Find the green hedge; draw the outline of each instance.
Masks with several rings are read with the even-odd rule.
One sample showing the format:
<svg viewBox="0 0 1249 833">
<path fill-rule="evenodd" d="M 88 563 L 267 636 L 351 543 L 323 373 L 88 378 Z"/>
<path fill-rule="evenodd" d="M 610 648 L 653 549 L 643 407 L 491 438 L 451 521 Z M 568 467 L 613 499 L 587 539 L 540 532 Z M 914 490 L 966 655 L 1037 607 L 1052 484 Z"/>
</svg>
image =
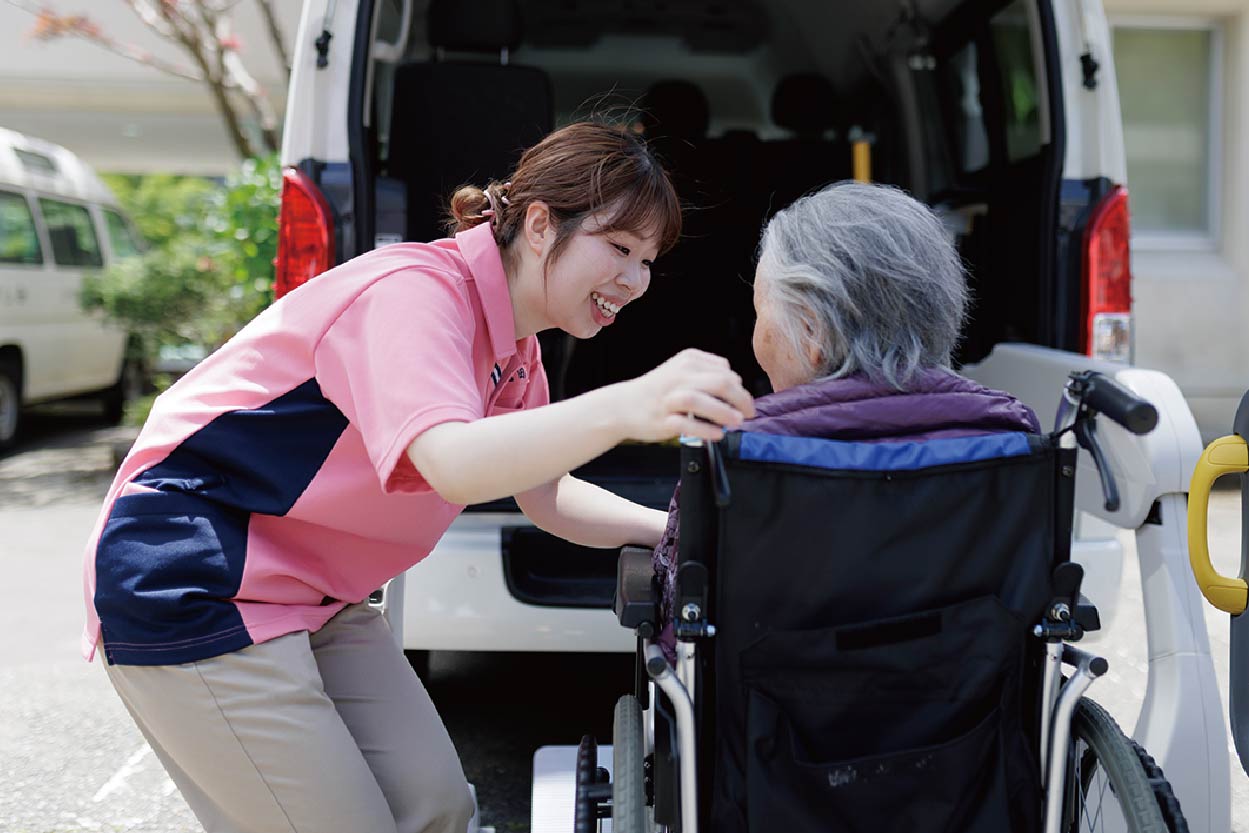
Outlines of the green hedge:
<svg viewBox="0 0 1249 833">
<path fill-rule="evenodd" d="M 276 254 L 277 220 L 282 171 L 275 157 L 248 160 L 223 183 L 200 178 L 162 175 L 104 177 L 147 244 L 146 251 L 85 280 L 82 298 L 85 308 L 101 310 L 105 316 L 124 325 L 134 335 L 136 348 L 151 363 L 163 345 L 197 344 L 211 351 L 228 339 L 272 301 L 273 261 Z"/>
</svg>

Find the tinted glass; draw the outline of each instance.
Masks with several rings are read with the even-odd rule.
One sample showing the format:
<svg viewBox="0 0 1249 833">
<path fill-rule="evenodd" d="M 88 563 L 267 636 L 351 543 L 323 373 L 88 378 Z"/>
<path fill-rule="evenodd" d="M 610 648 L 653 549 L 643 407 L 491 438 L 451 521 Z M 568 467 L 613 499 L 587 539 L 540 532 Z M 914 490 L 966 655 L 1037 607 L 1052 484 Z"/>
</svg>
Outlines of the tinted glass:
<svg viewBox="0 0 1249 833">
<path fill-rule="evenodd" d="M 1009 161 L 1014 162 L 1034 156 L 1040 151 L 1043 140 L 1042 132 L 1041 101 L 1029 17 L 1022 3 L 1014 3 L 993 18 L 991 26 L 1004 108 L 1007 153 Z"/>
<path fill-rule="evenodd" d="M 988 36 L 968 43 L 950 55 L 941 66 L 944 87 L 950 100 L 947 109 L 950 118 L 957 166 L 964 174 L 982 170 L 990 164 L 990 129 L 995 137 L 1004 135 L 1007 161 L 1012 163 L 1036 156 L 1046 141 L 1042 94 L 1038 79 L 1031 21 L 1024 3 L 1015 2 L 991 18 Z M 982 81 L 996 87 L 1002 110 L 1000 121 L 986 126 Z"/>
<path fill-rule="evenodd" d="M 975 43 L 969 43 L 957 52 L 946 65 L 945 69 L 954 104 L 954 131 L 959 168 L 965 172 L 973 172 L 984 168 L 989 163 L 989 143 L 984 121 L 978 73 L 977 52 Z"/>
<path fill-rule="evenodd" d="M 33 217 L 26 199 L 22 195 L 8 192 L 0 192 L 0 263 L 13 264 L 42 264 L 42 255 Z"/>
<path fill-rule="evenodd" d="M 101 267 L 103 262 L 100 246 L 89 212 L 85 207 L 44 198 L 39 201 L 52 246 L 55 264 L 62 266 L 87 267 Z"/>
<path fill-rule="evenodd" d="M 26 169 L 45 174 L 56 174 L 58 169 L 53 159 L 45 155 L 19 149 L 14 149 L 14 153 Z"/>
<path fill-rule="evenodd" d="M 129 226 L 121 215 L 114 211 L 105 209 L 103 213 L 105 220 L 107 232 L 114 255 L 118 257 L 128 257 L 139 254 L 139 247 Z"/>
</svg>

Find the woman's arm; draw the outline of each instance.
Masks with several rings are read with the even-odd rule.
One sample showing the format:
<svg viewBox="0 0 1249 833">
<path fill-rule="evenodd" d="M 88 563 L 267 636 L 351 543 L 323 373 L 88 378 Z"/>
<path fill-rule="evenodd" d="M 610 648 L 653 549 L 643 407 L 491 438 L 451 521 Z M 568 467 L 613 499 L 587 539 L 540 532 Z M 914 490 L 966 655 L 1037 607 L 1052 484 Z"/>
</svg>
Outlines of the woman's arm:
<svg viewBox="0 0 1249 833">
<path fill-rule="evenodd" d="M 524 514 L 538 527 L 556 536 L 584 546 L 612 548 L 633 544 L 651 547 L 657 546 L 665 529 L 667 514 L 629 501 L 595 485 L 568 475 L 517 495 L 516 500 Z"/>
<path fill-rule="evenodd" d="M 598 389 L 573 398 L 539 408 L 466 422 L 442 422 L 419 435 L 408 448 L 408 457 L 430 486 L 451 504 L 471 504 L 516 495 L 553 481 L 625 440 L 660 441 L 684 434 L 717 441 L 723 434 L 722 426 L 733 429 L 754 414 L 753 401 L 725 359 L 699 351 L 687 350 L 641 377 Z"/>
</svg>

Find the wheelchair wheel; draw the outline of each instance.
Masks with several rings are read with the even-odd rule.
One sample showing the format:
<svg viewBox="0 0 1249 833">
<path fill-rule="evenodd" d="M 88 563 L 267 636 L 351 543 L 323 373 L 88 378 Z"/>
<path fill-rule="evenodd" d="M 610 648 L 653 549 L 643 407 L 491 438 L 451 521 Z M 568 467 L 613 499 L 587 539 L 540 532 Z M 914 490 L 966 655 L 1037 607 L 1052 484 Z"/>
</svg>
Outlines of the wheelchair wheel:
<svg viewBox="0 0 1249 833">
<path fill-rule="evenodd" d="M 631 694 L 620 698 L 615 707 L 613 737 L 612 828 L 613 833 L 649 833 L 644 774 L 644 743 L 642 713 L 638 700 Z"/>
<path fill-rule="evenodd" d="M 1150 772 L 1138 752 L 1139 747 L 1126 737 L 1117 724 L 1102 707 L 1090 699 L 1082 698 L 1073 713 L 1062 829 L 1068 833 L 1099 833 L 1106 830 L 1126 830 L 1130 833 L 1184 833 L 1187 828 L 1170 787 L 1157 768 Z"/>
<path fill-rule="evenodd" d="M 1129 739 L 1154 789 L 1154 793 L 1169 833 L 1189 833 L 1189 829 L 1185 818 L 1182 813 L 1179 802 L 1161 769 L 1145 749 L 1133 740 Z"/>
</svg>

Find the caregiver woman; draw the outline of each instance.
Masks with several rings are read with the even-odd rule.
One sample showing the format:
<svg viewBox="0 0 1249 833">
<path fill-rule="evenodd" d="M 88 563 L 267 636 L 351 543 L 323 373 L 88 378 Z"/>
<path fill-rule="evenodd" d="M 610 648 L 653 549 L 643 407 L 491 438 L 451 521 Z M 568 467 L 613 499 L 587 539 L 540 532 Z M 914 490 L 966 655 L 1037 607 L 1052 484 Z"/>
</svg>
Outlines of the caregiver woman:
<svg viewBox="0 0 1249 833">
<path fill-rule="evenodd" d="M 668 177 L 639 139 L 612 126 L 580 122 L 558 130 L 524 154 L 509 183 L 460 188 L 451 200 L 455 238 L 387 246 L 332 269 L 274 304 L 161 396 L 111 488 L 87 551 L 85 654 L 103 648 L 112 684 L 201 823 L 210 832 L 463 833 L 474 809 L 464 774 L 445 727 L 381 617 L 364 602 L 370 592 L 428 555 L 463 506 L 512 495 L 535 525 L 582 545 L 658 544 L 666 515 L 630 503 L 567 474 L 623 440 L 658 441 L 685 434 L 714 439 L 754 413 L 749 397 L 723 358 L 688 350 L 643 376 L 551 405 L 535 333 L 554 328 L 589 339 L 647 290 L 651 263 L 680 233 L 680 209 Z"/>
</svg>

